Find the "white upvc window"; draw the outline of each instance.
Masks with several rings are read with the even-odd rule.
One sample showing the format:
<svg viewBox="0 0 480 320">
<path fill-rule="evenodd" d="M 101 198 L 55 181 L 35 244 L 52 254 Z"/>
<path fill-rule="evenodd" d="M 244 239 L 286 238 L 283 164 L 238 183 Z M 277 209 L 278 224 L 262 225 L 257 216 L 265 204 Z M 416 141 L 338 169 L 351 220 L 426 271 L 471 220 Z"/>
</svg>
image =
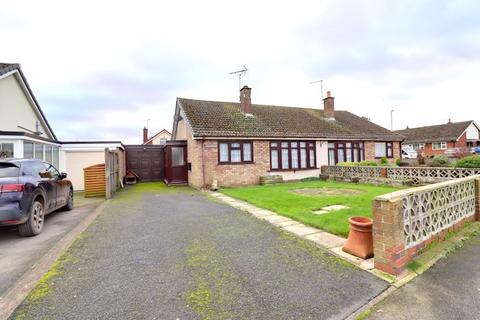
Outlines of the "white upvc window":
<svg viewBox="0 0 480 320">
<path fill-rule="evenodd" d="M 446 150 L 447 148 L 447 142 L 433 142 L 432 145 L 432 150 Z"/>
</svg>

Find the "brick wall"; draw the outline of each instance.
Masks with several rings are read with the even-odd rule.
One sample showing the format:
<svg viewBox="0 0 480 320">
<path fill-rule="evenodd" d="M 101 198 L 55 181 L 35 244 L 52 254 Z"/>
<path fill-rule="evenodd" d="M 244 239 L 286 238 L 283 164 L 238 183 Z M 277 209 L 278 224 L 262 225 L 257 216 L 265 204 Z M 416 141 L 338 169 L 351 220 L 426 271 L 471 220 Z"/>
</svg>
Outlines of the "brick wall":
<svg viewBox="0 0 480 320">
<path fill-rule="evenodd" d="M 473 177 L 460 179 L 405 191 L 402 195 L 397 192 L 394 196 L 390 197 L 387 195 L 375 198 L 372 209 L 373 211 L 373 230 L 374 252 L 374 260 L 375 268 L 396 276 L 401 276 L 405 271 L 407 264 L 420 253 L 433 241 L 444 240 L 447 234 L 462 227 L 465 223 L 476 220 L 480 220 L 480 178 Z M 404 209 L 403 197 L 410 196 L 416 192 L 421 194 L 431 192 L 436 189 L 438 193 L 443 188 L 448 188 L 450 184 L 457 184 L 470 183 L 474 179 L 475 187 L 475 214 L 467 214 L 449 226 L 445 220 L 444 227 L 437 230 L 425 236 L 414 242 L 406 241 L 409 232 L 405 231 L 411 229 L 412 225 L 405 229 L 405 225 L 413 222 L 405 222 L 404 217 L 404 210 L 408 210 L 411 215 L 410 209 Z M 429 215 L 430 205 L 429 203 L 422 204 L 427 208 L 425 212 L 421 210 L 423 215 Z M 470 196 L 468 192 L 461 195 L 462 199 L 466 204 Z M 442 204 L 432 202 L 433 210 L 439 210 Z M 454 202 L 448 201 L 442 206 L 451 206 L 456 204 Z"/>
<path fill-rule="evenodd" d="M 378 161 L 379 159 L 375 157 L 375 142 L 371 141 L 364 142 L 365 160 L 374 161 Z M 395 163 L 396 159 L 400 159 L 400 143 L 396 142 L 393 142 L 393 158 L 387 158 L 387 160 L 391 163 Z"/>
<path fill-rule="evenodd" d="M 219 186 L 229 186 L 258 184 L 260 176 L 268 174 L 270 169 L 269 146 L 269 141 L 253 141 L 253 152 L 254 164 L 218 164 L 218 140 L 208 140 L 204 142 L 205 179 L 207 185 L 211 184 L 213 180 L 217 180 Z"/>
</svg>

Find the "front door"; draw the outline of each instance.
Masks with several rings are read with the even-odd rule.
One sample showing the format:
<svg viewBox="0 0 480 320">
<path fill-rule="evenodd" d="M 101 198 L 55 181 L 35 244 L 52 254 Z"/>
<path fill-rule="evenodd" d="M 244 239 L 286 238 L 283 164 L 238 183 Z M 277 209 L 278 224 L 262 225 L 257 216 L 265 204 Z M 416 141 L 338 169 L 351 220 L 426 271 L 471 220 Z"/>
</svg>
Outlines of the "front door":
<svg viewBox="0 0 480 320">
<path fill-rule="evenodd" d="M 187 183 L 188 179 L 187 151 L 186 146 L 177 145 L 169 146 L 170 150 L 169 154 L 170 156 L 170 171 L 171 175 L 169 183 Z"/>
</svg>

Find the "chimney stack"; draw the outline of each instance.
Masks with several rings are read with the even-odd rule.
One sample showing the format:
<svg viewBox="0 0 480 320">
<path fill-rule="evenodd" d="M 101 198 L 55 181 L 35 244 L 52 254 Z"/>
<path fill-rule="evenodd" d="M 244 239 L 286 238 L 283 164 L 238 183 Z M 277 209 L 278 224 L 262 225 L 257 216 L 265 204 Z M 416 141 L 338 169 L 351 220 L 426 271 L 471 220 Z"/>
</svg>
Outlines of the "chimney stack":
<svg viewBox="0 0 480 320">
<path fill-rule="evenodd" d="M 143 143 L 147 142 L 148 140 L 148 130 L 145 126 L 143 129 Z"/>
<path fill-rule="evenodd" d="M 252 114 L 251 92 L 251 88 L 247 87 L 249 86 L 244 86 L 240 91 L 240 99 L 241 111 L 246 114 Z"/>
<path fill-rule="evenodd" d="M 331 92 L 329 91 L 327 91 L 327 97 L 323 99 L 324 105 L 324 113 L 325 117 L 329 120 L 335 120 L 334 100 L 334 97 L 331 96 Z"/>
</svg>

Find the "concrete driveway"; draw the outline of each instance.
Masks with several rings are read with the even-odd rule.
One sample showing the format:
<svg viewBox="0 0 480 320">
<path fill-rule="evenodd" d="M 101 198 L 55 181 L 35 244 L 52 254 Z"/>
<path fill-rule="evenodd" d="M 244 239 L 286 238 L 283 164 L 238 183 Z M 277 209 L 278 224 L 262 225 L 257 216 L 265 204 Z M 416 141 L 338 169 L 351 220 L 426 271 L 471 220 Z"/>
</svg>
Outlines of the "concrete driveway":
<svg viewBox="0 0 480 320">
<path fill-rule="evenodd" d="M 174 189 L 159 188 L 151 193 L 142 186 L 118 193 L 116 197 L 97 219 L 69 249 L 52 277 L 47 280 L 25 300 L 12 316 L 26 319 L 343 319 L 387 288 L 387 283 L 370 274 L 340 260 L 328 253 L 269 224 L 187 188 Z"/>
<path fill-rule="evenodd" d="M 75 199 L 76 204 L 74 210 L 68 212 L 62 211 L 55 212 L 46 216 L 44 229 L 40 235 L 33 237 L 19 237 L 16 227 L 0 227 L 0 298 L 14 285 L 16 281 L 30 269 L 34 267 L 37 260 L 50 250 L 51 247 L 78 224 L 85 216 L 91 212 L 102 202 L 98 199 L 84 200 Z"/>
</svg>

